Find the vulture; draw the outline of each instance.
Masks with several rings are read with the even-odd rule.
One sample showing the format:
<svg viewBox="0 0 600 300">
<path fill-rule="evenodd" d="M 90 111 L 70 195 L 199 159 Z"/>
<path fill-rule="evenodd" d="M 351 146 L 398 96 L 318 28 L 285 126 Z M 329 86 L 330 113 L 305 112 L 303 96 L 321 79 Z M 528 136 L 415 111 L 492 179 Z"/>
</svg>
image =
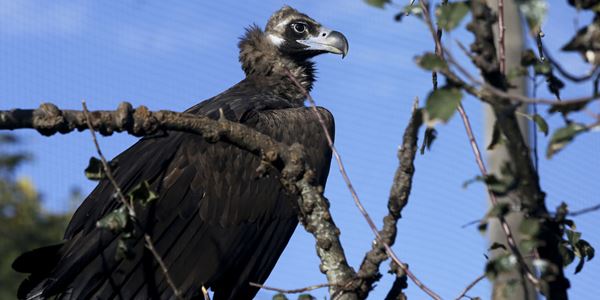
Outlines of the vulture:
<svg viewBox="0 0 600 300">
<path fill-rule="evenodd" d="M 289 193 L 281 186 L 278 171 L 270 172 L 269 176 L 256 176 L 261 157 L 222 141 L 209 142 L 198 135 L 183 132 L 167 131 L 158 135 L 145 137 L 117 156 L 113 174 L 119 187 L 127 193 L 145 180 L 158 198 L 144 206 L 136 206 L 138 226 L 129 240 L 129 255 L 124 258 L 115 255 L 120 244 L 119 234 L 97 226 L 97 221 L 121 206 L 109 181 L 103 178 L 76 211 L 66 230 L 62 243 L 44 247 L 24 253 L 13 262 L 15 271 L 31 274 L 19 286 L 17 298 L 22 299 L 172 299 L 177 298 L 152 254 L 144 245 L 143 233 L 149 234 L 174 283 L 183 299 L 203 299 L 203 288 L 213 290 L 213 299 L 252 299 L 258 291 L 250 282 L 261 284 L 266 280 L 288 242 L 298 223 L 296 196 Z M 255 25 L 248 28 L 239 42 L 239 60 L 246 77 L 224 92 L 189 108 L 186 112 L 216 119 L 223 116 L 229 120 L 243 124 L 286 144 L 300 143 L 305 147 L 308 165 L 315 170 L 317 183 L 324 188 L 329 170 L 331 151 L 315 111 L 304 106 L 305 92 L 287 76 L 290 72 L 306 91 L 310 91 L 315 80 L 315 68 L 311 58 L 326 53 L 347 55 L 348 41 L 340 32 L 328 29 L 310 17 L 288 6 L 284 6 L 270 17 L 264 30 Z M 330 112 L 323 108 L 318 108 L 330 135 L 334 135 L 334 121 Z"/>
</svg>

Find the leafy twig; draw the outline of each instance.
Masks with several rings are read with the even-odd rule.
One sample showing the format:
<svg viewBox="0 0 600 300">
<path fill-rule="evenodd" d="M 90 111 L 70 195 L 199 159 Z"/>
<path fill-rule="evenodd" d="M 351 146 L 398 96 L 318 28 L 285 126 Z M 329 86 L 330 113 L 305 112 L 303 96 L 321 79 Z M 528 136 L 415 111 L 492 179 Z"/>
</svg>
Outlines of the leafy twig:
<svg viewBox="0 0 600 300">
<path fill-rule="evenodd" d="M 498 218 L 502 228 L 507 238 L 507 242 L 511 251 L 517 259 L 522 270 L 530 281 L 537 287 L 539 287 L 539 282 L 538 280 L 529 269 L 517 245 L 511 230 L 503 215 L 499 215 Z M 478 146 L 471 128 L 470 122 L 462 104 L 459 104 L 457 108 L 463 122 L 472 149 L 478 166 L 483 177 L 487 177 L 487 171 Z M 437 53 L 437 49 L 442 48 L 439 36 L 435 34 L 434 27 L 431 17 L 424 0 L 421 0 L 421 4 L 425 21 L 430 31 L 435 43 Z M 498 203 L 496 197 L 487 184 L 486 186 L 491 202 L 495 207 Z M 443 60 L 445 60 L 442 52 L 436 54 Z"/>
</svg>

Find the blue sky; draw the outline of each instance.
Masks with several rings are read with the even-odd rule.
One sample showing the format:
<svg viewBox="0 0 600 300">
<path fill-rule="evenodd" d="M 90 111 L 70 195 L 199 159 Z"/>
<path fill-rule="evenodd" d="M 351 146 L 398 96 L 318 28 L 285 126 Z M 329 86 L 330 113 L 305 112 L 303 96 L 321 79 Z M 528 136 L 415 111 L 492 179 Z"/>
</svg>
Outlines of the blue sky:
<svg viewBox="0 0 600 300">
<path fill-rule="evenodd" d="M 226 89 L 244 77 L 237 60 L 237 42 L 245 27 L 254 23 L 263 26 L 271 13 L 287 3 L 282 1 L 85 1 L 20 1 L 0 0 L 0 109 L 37 107 L 41 102 L 52 102 L 63 108 L 80 109 L 82 100 L 86 100 L 90 109 L 113 109 L 122 100 L 156 109 L 183 110 Z M 406 18 L 400 23 L 392 21 L 396 9 L 381 10 L 367 6 L 361 1 L 290 1 L 286 2 L 347 36 L 351 52 L 344 60 L 332 55 L 317 58 L 318 78 L 313 94 L 318 104 L 331 110 L 336 120 L 336 145 L 342 156 L 349 174 L 366 208 L 379 224 L 386 211 L 386 202 L 393 174 L 397 166 L 396 153 L 415 95 L 424 100 L 430 88 L 430 75 L 415 66 L 413 56 L 434 48 L 424 25 L 414 18 Z M 445 298 L 455 297 L 463 287 L 484 271 L 486 240 L 474 227 L 460 228 L 464 223 L 481 217 L 486 211 L 486 195 L 483 186 L 475 184 L 464 190 L 461 183 L 478 174 L 461 121 L 455 117 L 447 125 L 438 126 L 439 136 L 430 152 L 417 158 L 413 193 L 400 221 L 395 251 L 426 284 Z M 69 189 L 79 186 L 85 195 L 95 186 L 82 175 L 88 160 L 95 152 L 88 132 L 45 138 L 32 131 L 17 131 L 24 141 L 24 147 L 34 155 L 34 162 L 19 168 L 19 175 L 31 178 L 42 194 L 45 208 L 51 211 L 65 211 L 73 206 L 68 200 Z M 596 180 L 600 165 L 600 136 L 595 132 L 582 136 L 551 160 L 541 159 L 539 168 L 550 209 L 566 200 L 574 210 L 600 203 Z M 351 265 L 358 266 L 374 237 L 357 210 L 336 168 L 332 167 L 326 193 L 332 204 L 333 216 L 342 232 L 342 240 Z M 299 227 L 266 285 L 284 288 L 295 288 L 326 281 L 319 270 L 312 237 Z M 574 73 L 584 73 L 587 69 L 578 56 L 556 52 L 576 30 L 573 24 L 575 12 L 561 1 L 552 1 L 549 12 L 551 21 L 544 24 L 545 42 L 565 66 L 572 67 Z M 571 277 L 571 299 L 588 299 L 600 293 L 596 280 L 600 277 L 600 265 L 592 260 L 580 274 Z M 598 212 L 576 217 L 577 226 L 592 245 L 600 245 Z M 125 149 L 136 140 L 124 134 L 99 139 L 103 149 L 110 158 Z M 476 100 L 466 97 L 463 102 L 482 145 L 483 108 Z M 563 93 L 565 98 L 590 94 L 589 86 L 569 86 Z M 387 274 L 373 293 L 373 299 L 382 299 L 392 282 Z M 457 53 L 453 40 L 472 41 L 468 33 L 457 31 L 445 41 Z M 489 284 L 484 280 L 469 295 L 489 298 Z M 426 299 L 425 295 L 410 282 L 407 293 L 410 299 Z M 560 126 L 559 117 L 549 118 L 551 129 Z M 261 292 L 256 299 L 270 299 L 271 292 Z M 546 139 L 540 135 L 540 149 L 545 147 Z M 544 86 L 537 93 L 549 97 Z M 595 104 L 589 108 L 597 112 L 599 107 Z"/>
</svg>

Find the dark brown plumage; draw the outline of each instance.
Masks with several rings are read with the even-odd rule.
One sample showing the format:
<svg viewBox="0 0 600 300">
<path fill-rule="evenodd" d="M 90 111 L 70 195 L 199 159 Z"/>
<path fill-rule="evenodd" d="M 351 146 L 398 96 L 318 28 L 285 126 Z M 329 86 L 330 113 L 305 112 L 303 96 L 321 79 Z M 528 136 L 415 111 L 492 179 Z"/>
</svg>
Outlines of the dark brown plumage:
<svg viewBox="0 0 600 300">
<path fill-rule="evenodd" d="M 224 142 L 208 143 L 200 136 L 178 132 L 167 132 L 163 135 L 144 138 L 118 156 L 118 165 L 113 173 L 119 185 L 125 192 L 146 179 L 160 197 L 137 212 L 141 226 L 132 241 L 132 258 L 120 259 L 115 258 L 118 236 L 105 229 L 96 227 L 96 221 L 121 205 L 113 196 L 115 190 L 107 180 L 103 180 L 78 208 L 67 229 L 62 243 L 25 253 L 13 263 L 14 270 L 32 274 L 20 285 L 18 297 L 22 299 L 115 299 L 172 299 L 173 295 L 151 254 L 144 247 L 140 232 L 148 233 L 167 266 L 176 286 L 182 291 L 184 298 L 202 298 L 201 286 L 210 287 L 214 292 L 214 299 L 250 299 L 258 292 L 248 282 L 264 282 L 278 259 L 297 225 L 297 215 L 293 203 L 297 200 L 285 191 L 278 180 L 279 174 L 258 178 L 256 172 L 260 159 L 254 155 Z M 240 42 L 240 61 L 247 77 L 226 91 L 191 108 L 186 112 L 218 118 L 220 109 L 228 119 L 242 123 L 285 143 L 299 142 L 306 147 L 309 163 L 316 171 L 319 184 L 325 185 L 331 157 L 331 153 L 314 112 L 303 106 L 304 94 L 286 77 L 286 69 L 296 76 L 305 88 L 311 90 L 314 79 L 314 66 L 308 59 L 320 53 L 330 52 L 343 54 L 347 53 L 347 43 L 342 34 L 326 29 L 310 18 L 289 7 L 284 7 L 271 17 L 264 32 L 255 26 L 250 28 Z M 319 108 L 330 133 L 334 130 L 333 118 L 327 110 Z"/>
</svg>

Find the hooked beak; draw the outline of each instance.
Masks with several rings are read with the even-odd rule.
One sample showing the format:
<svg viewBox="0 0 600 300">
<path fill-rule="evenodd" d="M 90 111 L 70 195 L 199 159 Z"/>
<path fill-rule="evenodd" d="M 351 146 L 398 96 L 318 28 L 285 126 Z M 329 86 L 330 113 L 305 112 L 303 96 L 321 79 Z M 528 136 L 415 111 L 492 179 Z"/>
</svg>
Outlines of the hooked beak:
<svg viewBox="0 0 600 300">
<path fill-rule="evenodd" d="M 343 59 L 347 55 L 349 47 L 348 42 L 345 36 L 341 33 L 337 31 L 333 31 L 329 29 L 322 27 L 317 36 L 312 36 L 307 39 L 303 40 L 297 40 L 297 42 L 306 46 L 308 50 L 324 51 L 336 54 L 341 54 Z"/>
</svg>

